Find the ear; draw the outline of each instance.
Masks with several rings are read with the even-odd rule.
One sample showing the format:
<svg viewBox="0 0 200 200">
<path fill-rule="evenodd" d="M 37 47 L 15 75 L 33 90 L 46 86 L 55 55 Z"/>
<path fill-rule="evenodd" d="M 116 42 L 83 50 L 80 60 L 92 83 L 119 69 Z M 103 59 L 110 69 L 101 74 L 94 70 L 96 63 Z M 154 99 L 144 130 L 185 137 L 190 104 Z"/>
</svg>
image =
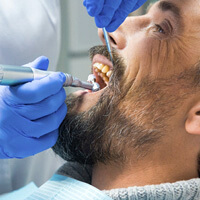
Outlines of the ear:
<svg viewBox="0 0 200 200">
<path fill-rule="evenodd" d="M 188 114 L 185 124 L 185 128 L 188 133 L 193 134 L 200 135 L 200 102 L 199 102 L 193 106 L 188 113 Z"/>
</svg>

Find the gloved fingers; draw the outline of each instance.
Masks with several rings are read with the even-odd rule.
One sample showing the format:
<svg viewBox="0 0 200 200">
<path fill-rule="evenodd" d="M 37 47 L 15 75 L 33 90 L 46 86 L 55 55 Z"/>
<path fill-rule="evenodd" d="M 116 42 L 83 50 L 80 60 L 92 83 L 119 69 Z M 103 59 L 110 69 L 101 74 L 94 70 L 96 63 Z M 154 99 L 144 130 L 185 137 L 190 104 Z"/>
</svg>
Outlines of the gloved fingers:
<svg viewBox="0 0 200 200">
<path fill-rule="evenodd" d="M 0 159 L 5 159 L 10 158 L 5 152 L 3 148 L 0 146 Z"/>
<path fill-rule="evenodd" d="M 116 10 L 118 10 L 122 1 L 123 0 L 105 0 L 102 11 L 96 16 L 95 17 L 95 22 L 97 26 L 97 27 L 101 28 L 106 27 L 112 22 L 113 17 L 115 14 Z"/>
<path fill-rule="evenodd" d="M 136 10 L 142 6 L 147 0 L 138 0 L 136 4 L 133 8 L 131 12 L 135 11 Z"/>
<path fill-rule="evenodd" d="M 27 123 L 22 126 L 24 127 L 20 127 L 17 129 L 21 130 L 22 128 L 21 135 L 23 135 L 26 137 L 39 138 L 47 133 L 51 132 L 54 130 L 58 129 L 60 125 L 64 119 L 66 115 L 67 111 L 67 107 L 65 103 L 63 103 L 61 107 L 55 112 L 49 115 L 39 119 L 32 121 L 27 120 Z"/>
<path fill-rule="evenodd" d="M 95 0 L 84 0 L 83 3 L 83 4 L 86 8 L 89 15 L 93 17 L 97 16 L 102 10 L 104 5 L 104 1 L 106 0 L 97 0 L 99 1 Z"/>
<path fill-rule="evenodd" d="M 111 23 L 106 26 L 106 30 L 109 32 L 113 32 L 114 31 L 123 23 L 126 18 L 132 11 L 133 7 L 135 7 L 135 6 L 137 2 L 138 1 L 128 0 L 124 0 L 121 4 L 119 8 L 115 13 L 112 19 Z"/>
<path fill-rule="evenodd" d="M 13 103 L 14 104 L 31 104 L 39 102 L 50 96 L 55 94 L 59 92 L 59 91 L 63 86 L 64 83 L 66 79 L 66 77 L 63 73 L 59 72 L 55 72 L 39 80 L 35 80 L 18 86 L 10 87 L 8 89 L 6 100 L 7 104 Z"/>
<path fill-rule="evenodd" d="M 64 88 L 62 88 L 57 94 L 50 96 L 42 101 L 34 104 L 18 105 L 16 105 L 13 109 L 20 115 L 29 120 L 36 120 L 43 117 L 47 116 L 57 111 L 65 101 L 66 97 L 66 94 Z"/>
<path fill-rule="evenodd" d="M 56 143 L 58 136 L 58 130 L 55 130 L 39 138 L 24 138 L 24 137 L 19 135 L 9 141 L 6 147 L 5 146 L 3 152 L 7 157 L 8 158 L 24 158 L 38 153 L 50 148 Z"/>
<path fill-rule="evenodd" d="M 41 57 L 36 58 L 34 61 L 24 65 L 25 66 L 32 67 L 37 69 L 44 70 L 46 71 L 48 68 L 49 62 L 48 58 L 44 56 L 39 56 Z"/>
</svg>

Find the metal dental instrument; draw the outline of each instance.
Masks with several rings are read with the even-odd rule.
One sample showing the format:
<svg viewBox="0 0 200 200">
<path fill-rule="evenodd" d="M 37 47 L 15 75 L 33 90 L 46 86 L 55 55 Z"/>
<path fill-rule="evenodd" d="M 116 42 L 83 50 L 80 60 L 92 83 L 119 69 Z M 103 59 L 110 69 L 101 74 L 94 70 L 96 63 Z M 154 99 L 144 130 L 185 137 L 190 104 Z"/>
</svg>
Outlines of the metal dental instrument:
<svg viewBox="0 0 200 200">
<path fill-rule="evenodd" d="M 113 60 L 111 50 L 110 43 L 107 31 L 106 30 L 104 26 L 103 31 L 104 36 L 106 43 L 106 44 L 110 57 L 112 64 L 113 62 Z"/>
<path fill-rule="evenodd" d="M 94 91 L 98 91 L 100 89 L 100 85 L 96 82 L 96 76 L 94 74 L 91 74 L 88 76 L 88 80 L 87 81 L 93 84 L 93 89 Z"/>
<path fill-rule="evenodd" d="M 18 66 L 4 65 L 0 65 L 0 85 L 4 85 L 13 86 L 28 82 L 30 82 L 34 80 L 40 79 L 54 72 L 50 71 L 45 71 L 24 66 Z M 63 87 L 67 87 L 69 86 L 74 87 L 78 87 L 91 90 L 94 91 L 94 92 L 99 90 L 100 88 L 98 85 L 85 82 L 69 74 L 65 73 L 66 77 L 66 80 L 63 86 Z"/>
</svg>

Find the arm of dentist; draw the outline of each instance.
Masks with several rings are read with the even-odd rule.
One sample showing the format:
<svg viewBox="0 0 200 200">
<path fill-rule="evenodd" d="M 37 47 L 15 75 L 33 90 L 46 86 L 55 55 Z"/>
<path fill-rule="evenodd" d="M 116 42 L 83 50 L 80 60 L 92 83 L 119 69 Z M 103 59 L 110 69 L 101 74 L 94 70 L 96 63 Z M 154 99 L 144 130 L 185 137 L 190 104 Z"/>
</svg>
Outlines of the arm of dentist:
<svg viewBox="0 0 200 200">
<path fill-rule="evenodd" d="M 67 108 L 65 102 L 66 95 L 62 84 L 65 82 L 65 74 L 58 72 L 47 76 L 41 79 L 26 83 L 22 85 L 9 87 L 10 86 L 0 86 L 0 159 L 11 158 L 23 158 L 34 155 L 51 147 L 55 144 L 58 137 L 58 129 L 64 118 L 67 112 Z M 39 57 L 34 61 L 26 65 L 32 67 L 43 70 L 47 70 L 49 62 L 46 57 Z"/>
</svg>

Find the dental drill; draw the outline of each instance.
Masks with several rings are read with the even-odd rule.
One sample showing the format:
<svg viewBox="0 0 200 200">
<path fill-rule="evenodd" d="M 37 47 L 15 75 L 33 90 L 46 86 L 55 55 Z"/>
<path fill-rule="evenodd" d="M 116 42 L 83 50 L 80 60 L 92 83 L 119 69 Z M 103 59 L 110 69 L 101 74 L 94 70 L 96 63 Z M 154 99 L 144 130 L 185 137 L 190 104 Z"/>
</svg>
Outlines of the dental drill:
<svg viewBox="0 0 200 200">
<path fill-rule="evenodd" d="M 33 67 L 21 66 L 1 65 L 0 66 L 0 85 L 14 86 L 17 85 L 29 82 L 40 79 L 52 73 L 56 73 L 55 72 L 49 71 L 45 71 L 37 69 L 31 68 Z M 100 87 L 98 83 L 94 82 L 90 82 L 90 83 L 82 81 L 79 79 L 75 77 L 74 77 L 70 74 L 65 73 L 66 79 L 65 84 L 64 82 L 63 87 L 69 87 L 67 86 L 74 87 L 78 87 L 91 90 L 94 92 L 100 90 Z"/>
</svg>

